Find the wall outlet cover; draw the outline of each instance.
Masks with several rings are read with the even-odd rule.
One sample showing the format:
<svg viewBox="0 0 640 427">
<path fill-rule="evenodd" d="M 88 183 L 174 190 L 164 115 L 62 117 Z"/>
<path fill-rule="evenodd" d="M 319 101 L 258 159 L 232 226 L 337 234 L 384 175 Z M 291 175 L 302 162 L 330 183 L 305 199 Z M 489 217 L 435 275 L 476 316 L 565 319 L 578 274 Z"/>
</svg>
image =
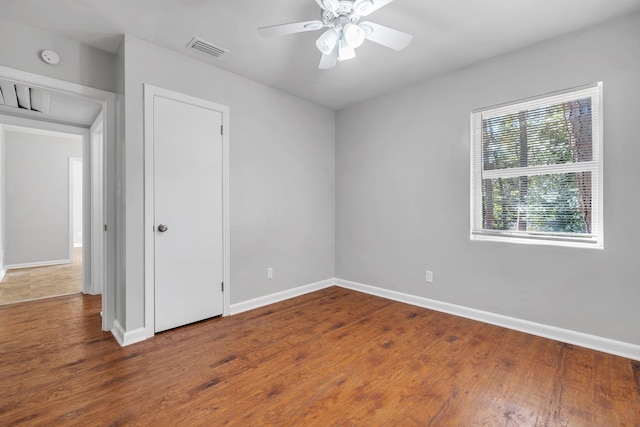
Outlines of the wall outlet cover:
<svg viewBox="0 0 640 427">
<path fill-rule="evenodd" d="M 428 270 L 426 271 L 425 280 L 426 282 L 431 283 L 433 282 L 433 272 Z"/>
</svg>

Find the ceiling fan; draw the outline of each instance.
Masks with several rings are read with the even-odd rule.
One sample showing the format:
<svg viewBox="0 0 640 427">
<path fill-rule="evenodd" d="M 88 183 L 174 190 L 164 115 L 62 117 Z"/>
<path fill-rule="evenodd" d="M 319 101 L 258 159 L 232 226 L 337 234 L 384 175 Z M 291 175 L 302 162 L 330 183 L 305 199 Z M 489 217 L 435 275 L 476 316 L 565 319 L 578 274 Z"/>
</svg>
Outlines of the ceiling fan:
<svg viewBox="0 0 640 427">
<path fill-rule="evenodd" d="M 355 49 L 362 45 L 365 39 L 396 50 L 400 50 L 408 46 L 412 39 L 411 35 L 377 24 L 366 21 L 360 22 L 361 17 L 365 17 L 393 1 L 394 0 L 315 0 L 321 8 L 321 20 L 315 20 L 263 27 L 258 29 L 259 34 L 268 37 L 311 31 L 328 28 L 316 41 L 316 45 L 322 54 L 319 69 L 326 69 L 334 67 L 338 61 L 343 61 L 356 57 Z"/>
</svg>

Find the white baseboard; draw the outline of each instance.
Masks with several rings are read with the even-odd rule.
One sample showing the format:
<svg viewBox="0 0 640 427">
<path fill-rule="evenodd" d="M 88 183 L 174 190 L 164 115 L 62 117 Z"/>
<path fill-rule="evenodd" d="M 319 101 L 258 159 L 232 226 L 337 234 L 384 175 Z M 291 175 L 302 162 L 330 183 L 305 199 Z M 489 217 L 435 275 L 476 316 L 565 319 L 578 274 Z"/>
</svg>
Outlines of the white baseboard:
<svg viewBox="0 0 640 427">
<path fill-rule="evenodd" d="M 283 291 L 257 298 L 230 305 L 230 315 L 238 314 L 250 310 L 309 293 L 335 285 L 335 279 L 329 279 L 322 281 Z M 143 327 L 132 331 L 126 332 L 116 319 L 113 328 L 111 331 L 116 340 L 121 346 L 125 346 L 139 342 L 152 337 L 155 334 Z"/>
<path fill-rule="evenodd" d="M 238 314 L 247 311 L 292 298 L 336 285 L 334 278 L 325 280 L 276 293 L 230 305 L 230 315 Z"/>
<path fill-rule="evenodd" d="M 640 346 L 629 343 L 538 323 L 444 302 L 341 279 L 329 279 L 257 298 L 230 305 L 230 316 L 333 286 L 337 286 L 396 301 L 490 324 L 586 348 L 640 361 Z M 144 327 L 126 333 L 116 319 L 112 333 L 122 347 L 150 338 Z"/>
<path fill-rule="evenodd" d="M 126 333 L 124 329 L 116 319 L 114 322 L 113 328 L 111 331 L 113 335 L 119 344 L 124 347 L 125 346 L 139 342 L 144 340 L 148 337 L 145 328 L 140 328 L 127 332 Z"/>
<path fill-rule="evenodd" d="M 2 281 L 6 274 L 7 269 L 5 268 L 1 268 L 0 271 L 0 281 Z"/>
<path fill-rule="evenodd" d="M 114 323 L 113 327 L 111 331 L 117 342 L 122 346 L 124 346 L 124 338 L 125 332 L 117 320 L 115 320 Z"/>
<path fill-rule="evenodd" d="M 417 306 L 511 329 L 595 350 L 635 360 L 640 360 L 640 346 L 633 344 L 556 327 L 466 307 L 416 296 L 335 278 L 335 285 L 341 287 Z"/>
<path fill-rule="evenodd" d="M 5 267 L 6 270 L 16 269 L 29 268 L 47 266 L 59 265 L 64 264 L 68 264 L 73 261 L 69 259 L 64 260 L 58 260 L 38 262 L 7 265 Z"/>
</svg>

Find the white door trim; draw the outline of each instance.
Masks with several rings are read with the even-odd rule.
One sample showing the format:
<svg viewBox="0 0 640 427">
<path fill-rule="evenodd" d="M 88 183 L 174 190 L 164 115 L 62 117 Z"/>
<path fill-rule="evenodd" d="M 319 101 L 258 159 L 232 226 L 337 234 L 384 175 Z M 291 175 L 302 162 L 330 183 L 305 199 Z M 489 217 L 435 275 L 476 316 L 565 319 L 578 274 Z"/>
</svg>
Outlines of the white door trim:
<svg viewBox="0 0 640 427">
<path fill-rule="evenodd" d="M 75 190 L 75 183 L 77 179 L 74 164 L 77 163 L 83 164 L 83 157 L 69 157 L 69 198 L 68 196 L 69 209 L 69 263 L 74 263 L 74 256 L 75 238 L 74 234 L 75 212 L 75 207 L 76 201 L 74 196 Z M 84 293 L 86 289 L 87 283 L 83 273 L 82 287 Z M 82 168 L 80 179 L 83 180 Z"/>
<path fill-rule="evenodd" d="M 105 279 L 105 266 L 103 261 L 106 253 L 104 223 L 105 225 L 104 207 L 106 204 L 104 186 L 105 181 L 104 172 L 104 149 L 105 149 L 103 128 L 104 122 L 102 115 L 99 115 L 91 126 L 90 131 L 90 156 L 85 156 L 86 160 L 90 162 L 91 180 L 91 188 L 90 231 L 91 245 L 90 258 L 91 256 L 90 286 L 86 293 L 95 294 L 103 294 Z"/>
<path fill-rule="evenodd" d="M 154 245 L 154 161 L 154 139 L 153 134 L 154 104 L 153 99 L 157 96 L 217 111 L 222 114 L 223 132 L 222 168 L 223 172 L 223 271 L 224 290 L 223 295 L 223 316 L 230 315 L 230 293 L 231 285 L 230 281 L 229 206 L 229 107 L 215 103 L 157 87 L 144 83 L 144 231 L 145 315 L 145 334 L 147 338 L 152 337 L 155 332 L 155 275 L 154 262 L 155 258 Z"/>
<path fill-rule="evenodd" d="M 0 78 L 11 80 L 30 86 L 72 94 L 101 104 L 104 123 L 105 158 L 104 163 L 107 186 L 105 213 L 107 223 L 113 232 L 107 233 L 107 249 L 104 262 L 107 279 L 102 297 L 102 329 L 109 332 L 114 328 L 115 314 L 115 220 L 116 213 L 115 208 L 115 158 L 116 136 L 116 95 L 110 92 L 23 71 L 3 66 L 0 66 Z"/>
</svg>

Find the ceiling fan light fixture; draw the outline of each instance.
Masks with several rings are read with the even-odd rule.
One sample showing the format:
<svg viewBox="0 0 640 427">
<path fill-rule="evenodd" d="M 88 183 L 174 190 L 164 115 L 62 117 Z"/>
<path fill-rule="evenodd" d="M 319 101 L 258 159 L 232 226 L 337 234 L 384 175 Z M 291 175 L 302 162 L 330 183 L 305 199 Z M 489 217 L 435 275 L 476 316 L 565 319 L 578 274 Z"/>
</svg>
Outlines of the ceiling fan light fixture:
<svg viewBox="0 0 640 427">
<path fill-rule="evenodd" d="M 326 55 L 331 54 L 334 50 L 339 38 L 338 33 L 333 29 L 329 29 L 320 36 L 316 41 L 316 45 L 320 52 Z"/>
<path fill-rule="evenodd" d="M 340 61 L 343 61 L 355 58 L 356 57 L 355 50 L 355 49 L 347 44 L 345 40 L 340 40 L 339 43 L 338 51 L 338 55 L 337 59 Z"/>
<path fill-rule="evenodd" d="M 316 39 L 316 47 L 322 54 L 319 65 L 319 69 L 329 69 L 335 67 L 338 61 L 345 61 L 356 57 L 356 50 L 367 40 L 385 47 L 399 51 L 407 47 L 412 39 L 412 35 L 375 23 L 366 21 L 360 22 L 362 17 L 368 16 L 395 0 L 314 0 L 321 9 L 321 16 L 319 20 L 314 20 L 269 26 L 258 28 L 258 33 L 266 37 L 307 32 L 322 29 L 323 33 Z"/>
<path fill-rule="evenodd" d="M 351 23 L 347 23 L 343 28 L 342 32 L 344 40 L 348 46 L 354 49 L 360 47 L 363 43 L 365 39 L 365 31 L 361 27 L 356 24 Z"/>
</svg>

